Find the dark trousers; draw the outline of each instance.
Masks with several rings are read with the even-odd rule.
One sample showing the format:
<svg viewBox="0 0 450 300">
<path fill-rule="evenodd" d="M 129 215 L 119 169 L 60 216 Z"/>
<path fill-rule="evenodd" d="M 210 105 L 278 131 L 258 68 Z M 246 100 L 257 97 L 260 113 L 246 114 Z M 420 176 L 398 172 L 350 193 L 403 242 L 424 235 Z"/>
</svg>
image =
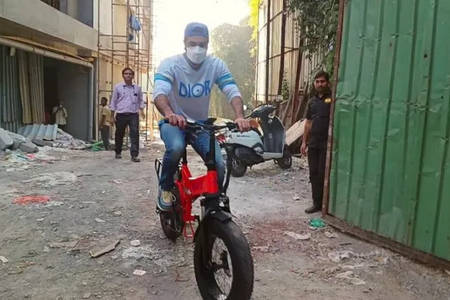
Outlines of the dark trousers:
<svg viewBox="0 0 450 300">
<path fill-rule="evenodd" d="M 131 142 L 131 146 L 130 151 L 132 157 L 137 157 L 139 154 L 139 117 L 138 113 L 118 113 L 116 116 L 116 121 L 115 144 L 115 153 L 120 154 L 122 150 L 123 139 L 126 127 L 127 125 L 129 128 L 129 134 Z"/>
<path fill-rule="evenodd" d="M 310 180 L 312 188 L 313 205 L 317 208 L 322 209 L 322 204 L 323 192 L 325 171 L 326 155 L 326 148 L 308 148 L 308 161 L 310 176 Z"/>
<path fill-rule="evenodd" d="M 100 130 L 101 136 L 105 150 L 109 150 L 109 145 L 110 131 L 110 127 L 105 125 Z"/>
</svg>

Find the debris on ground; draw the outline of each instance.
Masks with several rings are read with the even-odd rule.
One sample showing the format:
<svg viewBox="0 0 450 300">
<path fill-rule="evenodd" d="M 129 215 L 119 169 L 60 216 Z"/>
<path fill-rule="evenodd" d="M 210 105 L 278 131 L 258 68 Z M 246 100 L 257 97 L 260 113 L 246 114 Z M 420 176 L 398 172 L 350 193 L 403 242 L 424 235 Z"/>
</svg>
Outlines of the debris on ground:
<svg viewBox="0 0 450 300">
<path fill-rule="evenodd" d="M 24 183 L 29 183 L 37 185 L 43 187 L 52 187 L 58 185 L 72 184 L 73 183 L 77 181 L 77 177 L 74 173 L 66 172 L 62 171 L 64 172 L 42 173 L 30 179 L 22 181 Z"/>
<path fill-rule="evenodd" d="M 326 226 L 325 222 L 320 218 L 312 218 L 309 222 L 309 224 L 313 229 L 322 228 Z"/>
<path fill-rule="evenodd" d="M 337 238 L 338 236 L 335 232 L 325 231 L 324 234 L 327 238 Z"/>
<path fill-rule="evenodd" d="M 105 223 L 106 221 L 102 219 L 98 218 L 95 218 L 95 221 L 98 223 Z"/>
<path fill-rule="evenodd" d="M 105 149 L 105 148 L 102 141 L 98 141 L 100 142 L 97 142 L 93 144 L 89 147 L 90 150 L 95 152 L 100 151 L 106 150 Z"/>
<path fill-rule="evenodd" d="M 259 251 L 264 253 L 268 253 L 269 251 L 269 246 L 256 246 L 251 248 L 254 249 L 252 250 Z"/>
<path fill-rule="evenodd" d="M 338 263 L 342 261 L 343 260 L 348 259 L 352 257 L 357 256 L 354 252 L 347 250 L 344 250 L 340 251 L 333 251 L 328 253 L 328 258 L 332 261 L 336 263 Z"/>
<path fill-rule="evenodd" d="M 64 148 L 68 148 L 74 150 L 83 150 L 89 148 L 90 145 L 81 140 L 75 138 L 71 135 L 67 133 L 60 129 L 58 129 L 56 139 L 53 146 L 55 147 Z"/>
<path fill-rule="evenodd" d="M 48 146 L 53 147 L 53 142 L 45 140 L 39 139 L 32 139 L 32 143 L 40 147 Z"/>
<path fill-rule="evenodd" d="M 80 150 L 87 149 L 90 145 L 81 140 L 74 138 L 73 136 L 59 128 L 56 124 L 44 125 L 46 124 L 31 124 L 23 127 L 18 130 L 19 134 L 31 143 L 38 146 L 48 146 L 60 148 L 64 148 L 76 150 Z"/>
<path fill-rule="evenodd" d="M 47 203 L 50 199 L 50 197 L 45 195 L 30 195 L 26 196 L 23 196 L 16 198 L 13 200 L 13 204 L 15 204 L 26 205 L 35 203 L 39 204 L 43 204 Z"/>
<path fill-rule="evenodd" d="M 120 242 L 120 240 L 115 240 L 115 241 L 111 243 L 104 247 L 96 249 L 89 251 L 90 256 L 93 258 L 95 258 L 107 253 L 108 253 L 114 250 Z"/>
<path fill-rule="evenodd" d="M 130 243 L 131 246 L 135 247 L 139 247 L 141 244 L 139 240 L 132 240 Z"/>
<path fill-rule="evenodd" d="M 13 141 L 13 140 L 9 135 L 7 131 L 1 128 L 0 129 L 0 150 L 3 150 L 12 146 L 14 142 Z"/>
<path fill-rule="evenodd" d="M 38 147 L 30 141 L 25 141 L 27 142 L 24 142 L 19 145 L 19 149 L 24 152 L 27 153 L 35 153 L 39 151 Z"/>
<path fill-rule="evenodd" d="M 365 285 L 366 283 L 365 281 L 360 279 L 351 271 L 345 271 L 347 272 L 340 273 L 335 276 L 336 278 L 340 279 L 344 279 L 354 285 Z"/>
<path fill-rule="evenodd" d="M 175 281 L 178 282 L 186 282 L 190 280 L 187 278 L 182 278 L 178 270 L 176 268 L 175 273 L 176 271 L 176 276 Z"/>
<path fill-rule="evenodd" d="M 146 274 L 146 271 L 137 269 L 135 271 L 134 269 L 133 275 L 142 276 Z"/>
<path fill-rule="evenodd" d="M 8 259 L 6 257 L 2 256 L 0 256 L 0 261 L 3 263 L 7 263 L 8 261 Z"/>
<path fill-rule="evenodd" d="M 3 198 L 0 204 L 2 227 L 0 255 L 5 256 L 10 262 L 0 264 L 3 273 L 0 299 L 27 299 L 39 295 L 44 299 L 72 298 L 81 299 L 151 299 L 155 298 L 174 299 L 180 298 L 197 299 L 199 295 L 195 282 L 192 259 L 194 247 L 191 241 L 180 238 L 176 243 L 169 242 L 161 230 L 158 217 L 149 206 L 148 197 L 156 193 L 155 177 L 149 178 L 136 171 L 133 165 L 119 164 L 106 152 L 75 151 L 65 148 L 53 148 L 45 146 L 37 153 L 29 156 L 18 150 L 25 158 L 30 170 L 0 176 Z M 353 238 L 329 226 L 315 230 L 309 227 L 310 218 L 321 215 L 308 216 L 302 212 L 311 200 L 307 171 L 298 167 L 307 160 L 293 157 L 293 172 L 281 171 L 271 162 L 254 166 L 245 179 L 245 185 L 237 183 L 229 192 L 234 202 L 236 220 L 246 235 L 252 251 L 256 276 L 254 294 L 254 299 L 276 299 L 281 290 L 284 299 L 298 299 L 298 294 L 313 299 L 378 299 L 403 298 L 428 299 L 430 294 L 436 299 L 446 299 L 450 293 L 449 274 L 417 264 L 389 251 Z M 21 183 L 42 173 L 51 173 L 57 171 L 69 171 L 78 177 L 76 182 L 44 189 L 38 185 Z M 48 204 L 21 206 L 10 203 L 17 197 L 26 195 L 47 195 L 51 198 Z M 164 145 L 156 145 L 140 153 L 147 158 L 143 166 L 148 170 L 154 160 L 162 155 Z M 90 257 L 116 240 L 120 240 L 120 244 L 109 247 L 110 252 L 96 258 Z M 205 169 L 200 157 L 192 167 L 199 173 Z M 54 156 L 55 163 L 41 163 L 40 155 Z M 6 151 L 0 151 L 0 171 L 6 163 Z M 295 240 L 295 234 L 304 235 L 311 234 L 309 240 Z M 328 252 L 347 251 L 353 252 L 330 255 L 337 263 L 328 258 Z M 132 275 L 136 269 L 145 270 L 145 275 Z M 131 240 L 140 240 L 141 245 L 137 247 L 130 245 Z M 96 223 L 95 218 L 102 218 L 106 223 Z M 295 233 L 293 238 L 283 232 Z M 120 180 L 120 184 L 112 183 L 113 179 Z M 291 200 L 298 195 L 301 201 Z"/>
<path fill-rule="evenodd" d="M 32 141 L 18 134 L 0 128 L 0 150 L 7 150 L 5 149 L 15 150 L 19 149 L 24 152 L 29 153 L 34 153 L 39 151 L 38 147 L 34 144 L 33 145 Z"/>
<path fill-rule="evenodd" d="M 66 248 L 71 249 L 75 247 L 78 243 L 79 242 L 78 240 L 76 241 L 58 242 L 53 242 L 48 245 L 51 248 Z"/>
<path fill-rule="evenodd" d="M 309 240 L 311 238 L 311 234 L 310 233 L 300 234 L 293 232 L 285 231 L 284 234 L 297 240 Z"/>
<path fill-rule="evenodd" d="M 31 157 L 29 157 L 22 152 L 20 151 L 12 151 L 8 149 L 4 152 L 5 154 L 3 160 L 10 162 L 16 163 L 27 162 L 31 160 Z"/>
</svg>

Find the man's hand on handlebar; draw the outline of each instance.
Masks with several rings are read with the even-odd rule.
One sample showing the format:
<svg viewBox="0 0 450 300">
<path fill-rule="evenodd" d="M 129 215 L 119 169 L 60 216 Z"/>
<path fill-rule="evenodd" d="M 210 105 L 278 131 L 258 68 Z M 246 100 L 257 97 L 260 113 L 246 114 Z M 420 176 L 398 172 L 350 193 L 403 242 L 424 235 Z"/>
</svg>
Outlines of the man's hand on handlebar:
<svg viewBox="0 0 450 300">
<path fill-rule="evenodd" d="M 249 131 L 251 127 L 250 125 L 250 121 L 247 119 L 241 118 L 237 118 L 235 121 L 240 132 L 244 132 Z"/>
<path fill-rule="evenodd" d="M 186 120 L 183 116 L 175 114 L 176 113 L 171 113 L 166 117 L 169 123 L 173 126 L 177 126 L 183 129 L 185 128 L 186 124 Z"/>
</svg>

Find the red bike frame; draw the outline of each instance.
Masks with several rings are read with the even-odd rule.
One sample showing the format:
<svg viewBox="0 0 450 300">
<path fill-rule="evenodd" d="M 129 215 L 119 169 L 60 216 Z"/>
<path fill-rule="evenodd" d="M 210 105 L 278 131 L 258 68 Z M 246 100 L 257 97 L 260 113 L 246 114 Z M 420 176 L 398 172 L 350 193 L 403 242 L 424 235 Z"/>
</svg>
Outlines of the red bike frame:
<svg viewBox="0 0 450 300">
<path fill-rule="evenodd" d="M 178 189 L 183 213 L 182 216 L 184 224 L 183 231 L 184 238 L 193 238 L 195 231 L 192 224 L 196 219 L 196 216 L 192 215 L 192 203 L 199 197 L 203 195 L 214 194 L 218 194 L 219 192 L 217 170 L 208 170 L 206 174 L 192 179 L 192 177 L 186 161 L 183 161 L 181 168 L 181 179 L 176 180 L 175 183 Z M 188 234 L 186 228 L 188 223 L 192 234 Z"/>
</svg>

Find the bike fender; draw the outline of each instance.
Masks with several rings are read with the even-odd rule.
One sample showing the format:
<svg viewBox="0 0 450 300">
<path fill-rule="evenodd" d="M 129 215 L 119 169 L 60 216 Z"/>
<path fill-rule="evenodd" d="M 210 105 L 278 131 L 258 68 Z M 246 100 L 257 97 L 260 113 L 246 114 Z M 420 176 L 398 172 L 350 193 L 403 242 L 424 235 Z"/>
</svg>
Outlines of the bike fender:
<svg viewBox="0 0 450 300">
<path fill-rule="evenodd" d="M 209 220 L 214 219 L 215 219 L 221 222 L 226 222 L 232 219 L 232 215 L 231 214 L 220 209 L 219 210 L 215 210 L 208 213 L 200 223 L 196 231 L 194 236 L 194 240 L 197 240 L 198 238 L 202 238 L 205 229 L 209 228 L 208 227 Z"/>
<path fill-rule="evenodd" d="M 206 217 L 206 219 L 210 219 L 211 218 L 216 219 L 222 222 L 225 222 L 232 219 L 232 215 L 230 213 L 226 212 L 221 209 L 217 210 L 213 210 L 208 213 Z"/>
</svg>

